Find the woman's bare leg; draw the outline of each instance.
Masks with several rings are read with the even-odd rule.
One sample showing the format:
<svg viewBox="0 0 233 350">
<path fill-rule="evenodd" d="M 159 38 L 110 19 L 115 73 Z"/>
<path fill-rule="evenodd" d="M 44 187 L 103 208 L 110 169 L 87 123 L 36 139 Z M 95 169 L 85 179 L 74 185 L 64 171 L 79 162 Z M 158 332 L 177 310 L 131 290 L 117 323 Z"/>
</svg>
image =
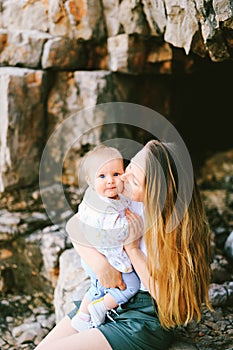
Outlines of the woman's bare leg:
<svg viewBox="0 0 233 350">
<path fill-rule="evenodd" d="M 104 336 L 97 328 L 93 328 L 79 333 L 72 328 L 70 320 L 68 316 L 66 316 L 54 328 L 42 341 L 34 350 L 62 350 L 66 349 L 71 350 L 88 350 L 92 349 L 99 350 L 112 350 L 112 349 L 106 338 Z"/>
<path fill-rule="evenodd" d="M 67 316 L 65 316 L 48 334 L 39 344 L 35 349 L 40 349 L 42 345 L 55 341 L 58 339 L 69 336 L 70 335 L 77 334 L 77 332 L 71 325 L 71 321 L 69 317 Z"/>
</svg>

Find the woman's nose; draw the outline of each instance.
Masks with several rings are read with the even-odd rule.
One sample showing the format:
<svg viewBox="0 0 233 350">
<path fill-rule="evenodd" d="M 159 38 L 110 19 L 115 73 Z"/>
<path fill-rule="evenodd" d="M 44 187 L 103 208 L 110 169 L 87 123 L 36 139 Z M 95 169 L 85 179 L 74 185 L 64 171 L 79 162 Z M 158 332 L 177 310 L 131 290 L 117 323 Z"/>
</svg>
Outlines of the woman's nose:
<svg viewBox="0 0 233 350">
<path fill-rule="evenodd" d="M 122 181 L 126 181 L 127 175 L 125 172 L 124 175 L 123 173 L 120 177 Z"/>
</svg>

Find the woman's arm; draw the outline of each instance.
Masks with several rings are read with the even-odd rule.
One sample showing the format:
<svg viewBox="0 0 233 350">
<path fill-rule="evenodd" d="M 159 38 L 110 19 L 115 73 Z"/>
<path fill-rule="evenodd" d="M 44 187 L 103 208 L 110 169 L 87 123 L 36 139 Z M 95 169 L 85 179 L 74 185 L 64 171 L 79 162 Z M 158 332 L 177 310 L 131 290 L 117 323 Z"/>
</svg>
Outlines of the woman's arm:
<svg viewBox="0 0 233 350">
<path fill-rule="evenodd" d="M 135 270 L 141 281 L 148 291 L 149 291 L 153 298 L 155 298 L 155 292 L 151 290 L 154 284 L 152 282 L 150 286 L 150 278 L 147 266 L 146 259 L 145 255 L 144 254 L 140 249 L 139 247 L 130 247 L 130 245 L 125 245 L 124 247 Z"/>
<path fill-rule="evenodd" d="M 138 215 L 134 213 L 127 209 L 126 215 L 129 225 L 129 235 L 125 243 L 124 248 L 133 266 L 141 281 L 148 291 L 149 291 L 153 298 L 156 298 L 156 293 L 154 289 L 154 283 L 150 277 L 147 265 L 146 258 L 145 254 L 141 250 L 139 246 L 140 238 L 142 236 L 143 228 L 143 222 L 142 218 Z"/>
<path fill-rule="evenodd" d="M 117 288 L 124 290 L 126 286 L 122 279 L 122 274 L 111 265 L 109 263 L 104 255 L 103 255 L 94 248 L 85 246 L 72 242 L 74 247 L 80 256 L 90 267 L 94 272 L 99 280 L 100 284 L 106 288 Z"/>
</svg>

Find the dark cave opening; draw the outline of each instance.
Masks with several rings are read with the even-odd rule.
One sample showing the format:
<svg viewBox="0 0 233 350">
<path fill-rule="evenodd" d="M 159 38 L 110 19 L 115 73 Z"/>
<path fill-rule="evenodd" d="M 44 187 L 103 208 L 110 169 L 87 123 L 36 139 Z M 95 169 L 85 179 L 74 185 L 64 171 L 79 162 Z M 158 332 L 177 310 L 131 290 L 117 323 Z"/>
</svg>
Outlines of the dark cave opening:
<svg viewBox="0 0 233 350">
<path fill-rule="evenodd" d="M 199 169 L 208 157 L 216 153 L 229 150 L 233 147 L 231 122 L 233 118 L 232 103 L 233 96 L 231 86 L 233 79 L 233 61 L 227 61 L 214 63 L 207 59 L 195 58 L 193 67 L 191 72 L 185 72 L 184 55 L 181 60 L 174 62 L 171 74 L 149 74 L 131 75 L 116 73 L 115 78 L 120 92 L 117 96 L 117 101 L 124 101 L 137 104 L 148 107 L 155 111 L 160 113 L 172 123 L 179 133 L 186 144 L 192 160 L 194 168 Z M 127 135 L 122 130 L 115 133 L 111 130 L 110 134 L 121 137 Z M 131 132 L 134 136 L 136 132 Z"/>
<path fill-rule="evenodd" d="M 221 63 L 217 63 L 202 61 L 198 66 L 193 73 L 189 74 L 178 73 L 173 75 L 172 79 L 171 116 L 175 123 L 176 127 L 183 139 L 191 155 L 194 165 L 199 168 L 205 160 L 213 154 L 218 152 L 225 151 L 233 147 L 232 126 L 233 113 L 232 104 L 233 95 L 231 85 L 233 81 L 233 61 L 226 61 Z"/>
</svg>

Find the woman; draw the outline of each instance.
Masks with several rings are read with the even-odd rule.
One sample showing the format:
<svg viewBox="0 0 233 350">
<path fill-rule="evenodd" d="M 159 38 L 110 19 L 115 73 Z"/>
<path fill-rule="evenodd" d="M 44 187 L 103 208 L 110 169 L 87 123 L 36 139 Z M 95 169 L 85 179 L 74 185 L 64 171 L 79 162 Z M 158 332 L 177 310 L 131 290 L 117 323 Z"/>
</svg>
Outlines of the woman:
<svg viewBox="0 0 233 350">
<path fill-rule="evenodd" d="M 109 320 L 101 326 L 78 333 L 72 329 L 70 319 L 66 316 L 48 335 L 39 345 L 36 349 L 41 350 L 66 350 L 89 349 L 113 350 L 131 349 L 146 350 L 156 349 L 160 350 L 167 349 L 172 339 L 172 332 L 175 326 L 188 324 L 192 319 L 200 320 L 202 303 L 210 307 L 208 297 L 208 290 L 210 274 L 210 234 L 199 192 L 195 184 L 191 197 L 185 195 L 185 191 L 180 195 L 181 184 L 178 179 L 184 179 L 177 170 L 177 163 L 172 156 L 172 146 L 158 141 L 150 141 L 145 146 L 131 161 L 122 178 L 124 182 L 124 195 L 135 201 L 143 201 L 145 208 L 145 225 L 143 237 L 139 238 L 139 232 L 142 232 L 142 222 L 138 216 L 128 210 L 127 214 L 130 230 L 130 235 L 125 245 L 125 249 L 141 281 L 141 290 L 127 303 L 117 308 L 117 315 L 113 316 L 114 321 Z M 87 263 L 95 272 L 101 284 L 108 288 L 125 288 L 121 278 L 121 274 L 109 265 L 104 257 L 93 248 L 76 245 L 77 250 L 84 259 L 88 256 Z"/>
</svg>

